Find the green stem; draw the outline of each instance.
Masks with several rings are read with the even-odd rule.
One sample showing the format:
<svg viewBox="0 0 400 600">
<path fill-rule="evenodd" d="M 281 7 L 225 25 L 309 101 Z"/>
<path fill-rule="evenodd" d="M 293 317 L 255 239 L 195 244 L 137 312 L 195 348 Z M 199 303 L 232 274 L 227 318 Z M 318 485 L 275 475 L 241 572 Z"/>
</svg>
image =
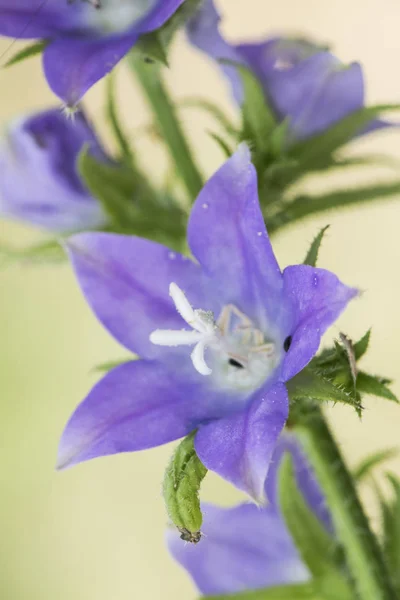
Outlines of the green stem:
<svg viewBox="0 0 400 600">
<path fill-rule="evenodd" d="M 151 107 L 165 144 L 169 149 L 171 156 L 188 192 L 192 203 L 203 186 L 202 177 L 195 163 L 189 146 L 173 105 L 170 100 L 169 96 L 160 76 L 160 69 L 157 64 L 145 62 L 142 56 L 132 51 L 128 56 L 128 63 L 134 72 Z"/>
<path fill-rule="evenodd" d="M 387 568 L 377 540 L 371 529 L 357 494 L 354 483 L 327 423 L 319 407 L 311 405 L 299 414 L 294 410 L 292 425 L 310 460 L 327 500 L 337 535 L 344 548 L 350 572 L 360 600 L 396 600 L 397 596 L 391 582 Z"/>
</svg>

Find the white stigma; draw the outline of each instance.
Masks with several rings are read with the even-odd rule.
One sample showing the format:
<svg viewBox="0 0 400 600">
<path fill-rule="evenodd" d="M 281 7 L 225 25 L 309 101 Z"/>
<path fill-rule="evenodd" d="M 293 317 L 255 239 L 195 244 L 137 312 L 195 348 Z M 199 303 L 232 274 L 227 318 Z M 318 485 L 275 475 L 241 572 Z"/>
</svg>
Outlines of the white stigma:
<svg viewBox="0 0 400 600">
<path fill-rule="evenodd" d="M 212 312 L 199 309 L 193 309 L 182 290 L 176 284 L 172 282 L 169 288 L 169 293 L 173 301 L 178 312 L 186 323 L 193 329 L 191 330 L 163 330 L 159 329 L 154 331 L 150 334 L 150 340 L 153 344 L 171 347 L 185 345 L 195 345 L 194 349 L 191 355 L 191 359 L 196 370 L 203 375 L 209 375 L 213 372 L 206 363 L 204 355 L 207 347 L 218 344 L 218 329 Z"/>
</svg>

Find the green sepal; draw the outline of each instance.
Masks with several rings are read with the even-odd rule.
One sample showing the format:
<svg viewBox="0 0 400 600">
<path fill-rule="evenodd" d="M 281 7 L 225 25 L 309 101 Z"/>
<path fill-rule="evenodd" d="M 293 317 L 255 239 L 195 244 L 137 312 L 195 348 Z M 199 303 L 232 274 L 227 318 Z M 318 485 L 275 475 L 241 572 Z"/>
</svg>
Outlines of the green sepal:
<svg viewBox="0 0 400 600">
<path fill-rule="evenodd" d="M 367 479 L 371 474 L 374 469 L 379 466 L 384 462 L 394 457 L 399 454 L 399 448 L 389 448 L 369 455 L 360 462 L 357 467 L 353 469 L 353 476 L 357 483 L 361 483 Z"/>
<path fill-rule="evenodd" d="M 319 252 L 322 241 L 325 233 L 330 226 L 326 224 L 326 226 L 322 228 L 313 241 L 304 260 L 303 264 L 313 266 L 311 267 L 316 267 Z"/>
<path fill-rule="evenodd" d="M 194 431 L 179 444 L 166 470 L 163 483 L 163 494 L 168 514 L 172 522 L 180 530 L 182 539 L 189 541 L 196 542 L 200 540 L 200 533 L 202 522 L 199 494 L 200 485 L 206 474 L 207 470 L 201 462 L 196 453 L 194 446 L 194 439 L 196 432 Z"/>
<path fill-rule="evenodd" d="M 225 158 L 229 158 L 233 153 L 233 149 L 230 147 L 228 142 L 220 135 L 215 132 L 209 131 L 208 133 L 211 138 L 215 141 L 222 151 L 224 155 Z"/>
<path fill-rule="evenodd" d="M 14 264 L 38 265 L 60 263 L 66 261 L 66 256 L 62 245 L 62 241 L 58 239 L 51 239 L 46 241 L 25 247 L 16 247 L 0 242 L 0 268 Z"/>
<path fill-rule="evenodd" d="M 358 360 L 362 358 L 367 351 L 368 350 L 371 334 L 371 329 L 369 329 L 360 340 L 353 345 L 354 352 L 356 360 Z"/>
<path fill-rule="evenodd" d="M 144 60 L 148 62 L 157 62 L 169 68 L 169 65 L 167 55 L 167 48 L 163 42 L 162 34 L 157 30 L 141 35 L 135 46 L 136 50 L 143 55 Z"/>
<path fill-rule="evenodd" d="M 236 68 L 241 78 L 243 86 L 244 99 L 242 103 L 242 107 L 243 129 L 241 139 L 249 143 L 254 154 L 260 161 L 265 158 L 270 148 L 270 137 L 276 126 L 276 121 L 272 111 L 268 105 L 264 91 L 259 81 L 251 71 L 243 65 L 226 59 L 219 61 L 223 64 Z"/>
<path fill-rule="evenodd" d="M 364 372 L 359 372 L 357 378 L 357 390 L 362 393 L 371 395 L 382 398 L 399 403 L 399 400 L 387 386 L 386 384 L 390 382 L 390 380 L 378 376 L 374 376 Z"/>
<path fill-rule="evenodd" d="M 286 383 L 290 400 L 293 402 L 300 401 L 304 399 L 310 399 L 319 402 L 323 402 L 342 403 L 350 405 L 358 411 L 362 410 L 361 409 L 359 398 L 355 398 L 351 393 L 342 386 L 336 385 L 333 381 L 319 373 L 315 372 L 312 368 L 308 367 L 302 371 Z"/>
<path fill-rule="evenodd" d="M 108 361 L 100 364 L 92 368 L 92 372 L 103 373 L 107 373 L 117 367 L 121 365 L 126 364 L 136 359 L 131 357 L 130 358 L 115 360 Z"/>
<path fill-rule="evenodd" d="M 87 187 L 94 197 L 98 199 L 110 219 L 112 230 L 121 233 L 131 233 L 166 243 L 179 249 L 185 234 L 186 215 L 176 205 L 169 202 L 167 198 L 155 193 L 139 173 L 125 164 L 111 164 L 97 161 L 89 152 L 88 148 L 84 148 L 81 152 L 78 159 L 78 170 Z"/>
<path fill-rule="evenodd" d="M 43 51 L 49 43 L 44 40 L 37 42 L 25 47 L 8 60 L 3 66 L 5 68 L 12 66 L 21 62 L 29 58 L 37 55 L 43 52 Z"/>
</svg>

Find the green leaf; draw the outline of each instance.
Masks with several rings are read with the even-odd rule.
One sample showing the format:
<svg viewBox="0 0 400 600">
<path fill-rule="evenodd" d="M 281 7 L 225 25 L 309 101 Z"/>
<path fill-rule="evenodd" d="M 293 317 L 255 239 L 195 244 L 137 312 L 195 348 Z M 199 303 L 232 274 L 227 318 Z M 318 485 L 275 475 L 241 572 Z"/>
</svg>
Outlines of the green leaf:
<svg viewBox="0 0 400 600">
<path fill-rule="evenodd" d="M 4 68 L 10 67 L 27 59 L 43 52 L 46 47 L 48 43 L 47 41 L 40 41 L 23 48 L 22 50 L 17 53 L 9 60 L 5 63 Z"/>
<path fill-rule="evenodd" d="M 399 479 L 392 474 L 387 474 L 387 478 L 393 489 L 393 500 L 385 502 L 381 505 L 384 529 L 384 548 L 387 561 L 398 593 L 400 593 L 400 483 Z"/>
<path fill-rule="evenodd" d="M 207 596 L 208 600 L 324 600 L 324 599 L 317 590 L 315 585 L 312 581 L 308 583 L 269 588 L 251 591 L 242 592 L 235 594 L 229 595 Z"/>
<path fill-rule="evenodd" d="M 241 64 L 226 60 L 219 61 L 226 65 L 236 68 L 241 78 L 244 92 L 244 100 L 242 104 L 242 108 L 243 124 L 244 128 L 243 137 L 257 153 L 264 155 L 268 150 L 270 146 L 270 136 L 276 125 L 276 120 L 267 102 L 264 91 L 259 81 L 252 72 L 248 68 Z"/>
<path fill-rule="evenodd" d="M 353 397 L 344 387 L 340 387 L 319 373 L 315 372 L 309 367 L 302 371 L 286 383 L 290 400 L 295 401 L 307 398 L 321 402 L 328 402 L 349 404 L 354 407 L 357 411 L 362 410 L 358 400 Z"/>
<path fill-rule="evenodd" d="M 309 265 L 315 267 L 317 263 L 318 256 L 321 243 L 325 233 L 329 227 L 329 225 L 323 227 L 313 241 L 308 252 L 304 261 L 304 265 Z"/>
<path fill-rule="evenodd" d="M 125 233 L 132 233 L 153 239 L 174 246 L 179 246 L 184 238 L 186 216 L 179 207 L 153 191 L 140 174 L 126 165 L 117 165 L 100 162 L 90 155 L 87 148 L 84 148 L 79 156 L 78 165 L 79 172 L 92 195 L 99 200 L 110 219 L 114 231 Z"/>
<path fill-rule="evenodd" d="M 232 148 L 230 148 L 229 144 L 218 134 L 214 132 L 210 131 L 208 133 L 210 136 L 217 144 L 221 149 L 225 157 L 228 158 L 233 154 L 233 152 Z"/>
<path fill-rule="evenodd" d="M 111 127 L 115 139 L 118 145 L 120 153 L 120 159 L 128 165 L 133 165 L 133 153 L 129 143 L 119 119 L 115 98 L 115 71 L 112 71 L 107 78 L 106 115 Z"/>
<path fill-rule="evenodd" d="M 359 372 L 357 379 L 357 389 L 361 392 L 390 400 L 398 403 L 399 401 L 392 391 L 388 388 L 386 384 L 389 380 L 377 376 L 373 376 L 364 372 Z"/>
<path fill-rule="evenodd" d="M 8 266 L 12 264 L 27 264 L 31 265 L 59 263 L 66 261 L 66 256 L 62 246 L 61 240 L 50 240 L 22 248 L 7 245 L 0 242 L 0 267 Z"/>
<path fill-rule="evenodd" d="M 297 487 L 292 458 L 288 453 L 283 458 L 279 473 L 279 504 L 286 524 L 305 564 L 316 579 L 322 577 L 331 570 L 337 548 L 332 536 L 327 532 L 308 506 Z"/>
<path fill-rule="evenodd" d="M 296 197 L 293 201 L 285 203 L 276 214 L 267 219 L 267 225 L 269 233 L 275 233 L 281 228 L 311 215 L 324 212 L 342 207 L 374 201 L 380 198 L 395 196 L 400 194 L 400 181 L 395 181 L 387 184 L 371 185 L 351 189 L 347 188 L 338 190 L 317 196 L 313 195 L 303 195 Z"/>
<path fill-rule="evenodd" d="M 151 62 L 157 62 L 167 67 L 168 67 L 167 49 L 163 42 L 162 36 L 158 29 L 154 31 L 140 36 L 139 40 L 135 43 L 136 50 L 141 53 L 146 61 Z"/>
<path fill-rule="evenodd" d="M 204 111 L 213 117 L 221 126 L 227 134 L 239 140 L 239 132 L 237 128 L 226 115 L 220 107 L 214 103 L 206 99 L 200 98 L 186 98 L 178 105 L 182 108 L 196 108 Z"/>
<path fill-rule="evenodd" d="M 332 126 L 327 130 L 308 139 L 297 143 L 290 151 L 291 156 L 298 157 L 304 168 L 319 162 L 324 157 L 331 154 L 343 145 L 347 143 L 361 131 L 374 119 L 378 117 L 383 113 L 400 109 L 400 104 L 392 105 L 380 105 L 369 107 L 365 107 L 352 113 Z"/>
<path fill-rule="evenodd" d="M 186 541 L 198 542 L 200 538 L 200 531 L 202 523 L 202 515 L 200 507 L 199 493 L 200 485 L 206 474 L 207 470 L 199 459 L 194 448 L 194 437 L 196 432 L 192 432 L 178 446 L 166 471 L 163 484 L 163 493 L 167 511 L 172 522 L 179 530 Z"/>
<path fill-rule="evenodd" d="M 354 353 L 357 360 L 361 359 L 363 355 L 367 352 L 370 340 L 371 334 L 371 330 L 370 328 L 359 341 L 355 343 L 353 347 L 354 349 Z"/>
<path fill-rule="evenodd" d="M 359 483 L 363 482 L 371 473 L 377 466 L 399 454 L 399 448 L 390 448 L 383 450 L 379 451 L 364 458 L 359 464 L 353 471 L 353 476 L 355 480 Z"/>
</svg>

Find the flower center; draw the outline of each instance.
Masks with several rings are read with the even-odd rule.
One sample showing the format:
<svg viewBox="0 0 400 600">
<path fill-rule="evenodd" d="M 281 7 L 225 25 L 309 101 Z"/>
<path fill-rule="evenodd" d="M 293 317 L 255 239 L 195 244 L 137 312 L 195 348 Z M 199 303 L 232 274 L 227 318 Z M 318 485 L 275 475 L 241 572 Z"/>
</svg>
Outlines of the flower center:
<svg viewBox="0 0 400 600">
<path fill-rule="evenodd" d="M 90 21 L 90 25 L 97 30 L 99 29 L 105 33 L 114 33 L 124 31 L 128 29 L 141 19 L 152 9 L 157 0 L 86 0 L 91 9 L 88 15 Z"/>
<path fill-rule="evenodd" d="M 150 336 L 150 341 L 157 345 L 173 347 L 186 345 L 195 347 L 191 353 L 191 358 L 194 368 L 201 374 L 207 376 L 213 373 L 222 385 L 247 388 L 256 387 L 266 380 L 276 366 L 278 358 L 274 343 L 265 339 L 263 332 L 257 328 L 253 322 L 233 304 L 225 305 L 216 321 L 211 311 L 200 309 L 193 309 L 182 290 L 175 283 L 171 283 L 169 292 L 177 310 L 183 319 L 192 329 L 188 330 L 154 330 Z M 205 350 L 209 350 L 210 359 L 206 362 Z"/>
</svg>

